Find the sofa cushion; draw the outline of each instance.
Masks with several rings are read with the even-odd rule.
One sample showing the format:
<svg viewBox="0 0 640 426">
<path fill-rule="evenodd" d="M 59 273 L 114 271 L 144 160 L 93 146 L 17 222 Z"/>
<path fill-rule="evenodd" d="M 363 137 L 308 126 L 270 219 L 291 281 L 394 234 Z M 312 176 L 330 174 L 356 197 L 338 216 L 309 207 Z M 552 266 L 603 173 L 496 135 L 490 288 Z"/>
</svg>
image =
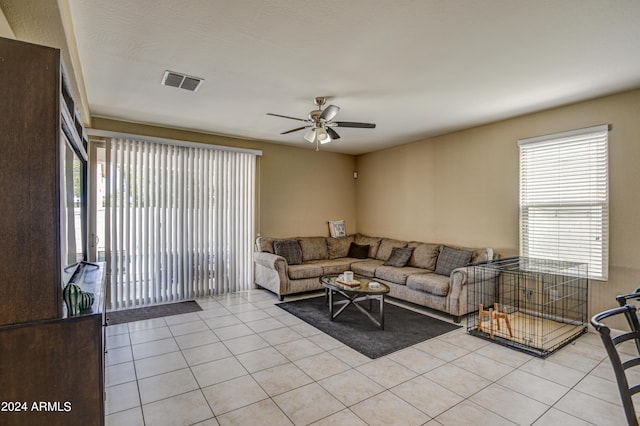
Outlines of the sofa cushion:
<svg viewBox="0 0 640 426">
<path fill-rule="evenodd" d="M 391 254 L 388 259 L 384 262 L 383 266 L 390 266 L 400 268 L 406 266 L 413 252 L 413 248 L 408 247 L 400 248 L 396 247 L 392 249 Z"/>
<path fill-rule="evenodd" d="M 474 263 L 483 262 L 489 261 L 493 259 L 493 250 L 491 249 L 485 248 L 481 248 L 479 249 L 468 249 L 473 251 L 470 263 Z"/>
<path fill-rule="evenodd" d="M 300 237 L 298 239 L 302 252 L 302 260 L 306 262 L 314 260 L 324 260 L 328 259 L 328 250 L 326 241 L 326 237 Z"/>
<path fill-rule="evenodd" d="M 401 268 L 390 266 L 386 266 L 382 265 L 375 269 L 375 277 L 384 280 L 403 285 L 405 284 L 408 277 L 414 274 L 421 274 L 428 273 L 423 269 L 419 268 L 407 267 L 401 267 Z"/>
<path fill-rule="evenodd" d="M 340 274 L 345 271 L 350 270 L 352 260 L 348 258 L 340 258 L 342 259 L 337 259 L 321 261 L 317 262 L 322 265 L 323 271 L 323 275 L 336 274 Z"/>
<path fill-rule="evenodd" d="M 326 240 L 328 252 L 328 259 L 334 259 L 347 257 L 349 252 L 350 246 L 354 240 L 354 236 L 345 236 L 347 237 L 335 238 L 327 238 Z"/>
<path fill-rule="evenodd" d="M 393 248 L 403 248 L 407 246 L 407 242 L 392 239 L 384 238 L 381 242 L 375 258 L 381 260 L 386 261 L 391 254 Z"/>
<path fill-rule="evenodd" d="M 416 242 L 412 242 L 407 245 L 414 248 L 413 252 L 408 264 L 409 266 L 427 269 L 433 271 L 436 267 L 436 263 L 440 250 L 441 246 L 437 244 L 432 244 Z"/>
<path fill-rule="evenodd" d="M 447 246 L 443 246 L 437 259 L 435 273 L 442 275 L 449 276 L 454 269 L 468 265 L 472 256 L 472 252 L 470 251 L 452 248 Z"/>
<path fill-rule="evenodd" d="M 273 242 L 273 246 L 275 254 L 284 257 L 289 265 L 298 265 L 302 263 L 302 253 L 300 245 L 297 240 L 278 240 Z"/>
<path fill-rule="evenodd" d="M 408 288 L 421 291 L 439 296 L 447 296 L 450 289 L 450 279 L 448 276 L 440 275 L 433 273 L 426 273 L 422 274 L 415 274 L 411 275 L 407 278 L 406 285 Z"/>
<path fill-rule="evenodd" d="M 375 273 L 376 269 L 382 265 L 383 261 L 375 259 L 366 260 L 352 263 L 351 270 L 356 274 L 368 277 L 375 277 Z"/>
<path fill-rule="evenodd" d="M 274 241 L 279 241 L 287 239 L 285 238 L 275 238 L 271 237 L 259 236 L 256 241 L 256 249 L 261 252 L 267 252 L 275 255 L 274 247 L 273 245 Z"/>
<path fill-rule="evenodd" d="M 298 265 L 290 266 L 288 269 L 288 274 L 290 279 L 302 279 L 319 277 L 323 275 L 323 268 L 322 263 L 315 263 L 306 263 Z"/>
<path fill-rule="evenodd" d="M 365 235 L 360 234 L 356 234 L 355 239 L 355 243 L 362 245 L 370 245 L 368 257 L 374 259 L 372 258 L 376 258 L 377 252 L 380 246 L 381 238 L 374 237 L 370 237 Z"/>
<path fill-rule="evenodd" d="M 351 243 L 348 252 L 347 256 L 351 258 L 362 259 L 367 259 L 369 255 L 370 245 L 360 245 L 355 243 Z"/>
</svg>

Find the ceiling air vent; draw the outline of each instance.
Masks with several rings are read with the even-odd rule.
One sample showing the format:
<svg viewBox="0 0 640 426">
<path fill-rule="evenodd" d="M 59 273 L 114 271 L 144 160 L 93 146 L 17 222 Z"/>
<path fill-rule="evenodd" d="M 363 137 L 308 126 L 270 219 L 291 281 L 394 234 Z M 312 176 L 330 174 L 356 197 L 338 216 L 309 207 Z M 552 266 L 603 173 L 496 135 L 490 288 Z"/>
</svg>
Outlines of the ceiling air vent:
<svg viewBox="0 0 640 426">
<path fill-rule="evenodd" d="M 164 73 L 163 78 L 161 84 L 167 86 L 179 88 L 195 92 L 200 86 L 203 80 L 202 78 L 195 77 L 167 70 Z"/>
</svg>

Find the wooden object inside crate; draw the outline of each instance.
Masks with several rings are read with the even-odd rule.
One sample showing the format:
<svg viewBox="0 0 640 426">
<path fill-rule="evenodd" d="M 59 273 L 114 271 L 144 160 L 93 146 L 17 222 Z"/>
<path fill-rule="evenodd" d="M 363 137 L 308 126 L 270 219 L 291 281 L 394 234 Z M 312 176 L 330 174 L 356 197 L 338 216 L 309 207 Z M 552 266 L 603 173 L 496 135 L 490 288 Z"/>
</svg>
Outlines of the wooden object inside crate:
<svg viewBox="0 0 640 426">
<path fill-rule="evenodd" d="M 513 338 L 513 334 L 509 317 L 506 306 L 503 306 L 503 311 L 501 312 L 499 311 L 498 304 L 494 302 L 494 306 L 487 311 L 485 311 L 482 304 L 480 306 L 478 316 L 478 331 L 482 333 L 482 324 L 487 317 L 489 321 L 490 333 L 490 338 L 493 339 L 494 337 L 494 324 L 495 322 L 495 327 L 499 332 L 501 329 L 500 324 L 500 320 L 504 321 L 508 331 L 510 337 Z"/>
</svg>

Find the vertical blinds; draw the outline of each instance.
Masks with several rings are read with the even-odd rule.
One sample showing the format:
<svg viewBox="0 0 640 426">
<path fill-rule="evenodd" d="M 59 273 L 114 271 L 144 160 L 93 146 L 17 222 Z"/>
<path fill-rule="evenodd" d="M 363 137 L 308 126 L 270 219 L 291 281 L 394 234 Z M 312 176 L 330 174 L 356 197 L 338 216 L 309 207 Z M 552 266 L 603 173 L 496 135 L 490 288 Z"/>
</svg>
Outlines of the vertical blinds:
<svg viewBox="0 0 640 426">
<path fill-rule="evenodd" d="M 166 302 L 201 296 L 249 289 L 253 282 L 252 253 L 254 229 L 255 175 L 256 154 L 172 145 L 152 142 L 113 138 L 107 141 L 106 160 L 108 166 L 106 200 L 106 253 L 107 267 L 110 272 L 110 309 Z"/>
<path fill-rule="evenodd" d="M 606 281 L 608 273 L 608 125 L 603 125 L 584 129 L 518 141 L 520 152 L 520 228 L 521 256 L 589 263 L 589 277 Z"/>
</svg>

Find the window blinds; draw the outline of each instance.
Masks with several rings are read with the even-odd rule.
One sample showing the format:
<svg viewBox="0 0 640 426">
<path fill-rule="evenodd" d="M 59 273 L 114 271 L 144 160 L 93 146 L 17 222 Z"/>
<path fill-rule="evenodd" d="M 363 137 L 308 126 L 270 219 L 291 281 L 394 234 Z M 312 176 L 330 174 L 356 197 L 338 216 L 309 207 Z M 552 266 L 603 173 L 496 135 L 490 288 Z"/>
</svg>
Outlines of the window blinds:
<svg viewBox="0 0 640 426">
<path fill-rule="evenodd" d="M 179 146 L 146 141 L 112 138 L 107 141 L 106 160 L 108 166 L 106 198 L 106 257 L 110 278 L 109 294 L 111 309 L 173 301 L 200 296 L 245 290 L 251 288 L 253 281 L 252 252 L 254 231 L 255 175 L 256 154 L 197 147 Z"/>
<path fill-rule="evenodd" d="M 608 273 L 608 125 L 603 125 L 585 129 L 517 141 L 520 148 L 520 250 L 522 256 L 589 263 L 589 278 L 606 280 Z"/>
</svg>

